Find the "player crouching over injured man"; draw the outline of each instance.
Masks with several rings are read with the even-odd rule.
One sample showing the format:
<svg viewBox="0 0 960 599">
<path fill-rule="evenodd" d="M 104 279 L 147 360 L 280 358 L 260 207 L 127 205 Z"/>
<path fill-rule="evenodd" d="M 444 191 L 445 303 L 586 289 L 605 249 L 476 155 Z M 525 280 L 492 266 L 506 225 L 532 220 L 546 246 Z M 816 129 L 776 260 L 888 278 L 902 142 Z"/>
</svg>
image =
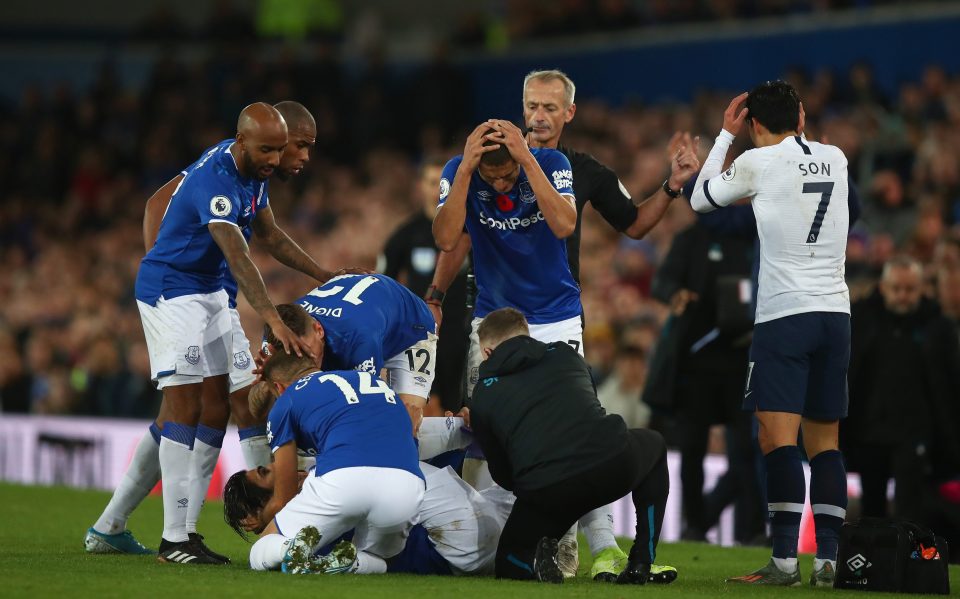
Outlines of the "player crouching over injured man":
<svg viewBox="0 0 960 599">
<path fill-rule="evenodd" d="M 275 386 L 278 397 L 268 393 L 251 399 L 251 413 L 259 418 L 267 411 L 267 438 L 274 455 L 272 496 L 244 526 L 261 534 L 250 550 L 251 569 L 259 570 L 281 569 L 291 573 L 385 573 L 387 560 L 400 552 L 424 496 L 425 482 L 419 464 L 408 412 L 385 382 L 365 371 L 319 371 L 312 357 L 278 352 L 263 367 L 262 377 Z M 304 477 L 298 494 L 297 450 L 321 457 L 313 474 Z M 340 543 L 327 556 L 315 556 L 315 550 L 354 528 L 354 543 L 366 549 L 359 553 L 351 543 Z"/>
<path fill-rule="evenodd" d="M 659 433 L 643 429 L 629 430 L 620 415 L 606 414 L 599 402 L 586 364 L 574 349 L 562 342 L 545 344 L 530 337 L 527 323 L 522 313 L 509 307 L 490 312 L 478 327 L 479 343 L 484 356 L 471 406 L 472 430 L 486 457 L 493 480 L 516 495 L 516 501 L 500 537 L 495 562 L 496 577 L 561 583 L 564 579 L 556 560 L 559 539 L 583 514 L 631 494 L 637 514 L 636 534 L 625 569 L 613 579 L 619 584 L 670 583 L 678 576 L 675 568 L 653 564 L 669 489 L 665 442 Z"/>
</svg>

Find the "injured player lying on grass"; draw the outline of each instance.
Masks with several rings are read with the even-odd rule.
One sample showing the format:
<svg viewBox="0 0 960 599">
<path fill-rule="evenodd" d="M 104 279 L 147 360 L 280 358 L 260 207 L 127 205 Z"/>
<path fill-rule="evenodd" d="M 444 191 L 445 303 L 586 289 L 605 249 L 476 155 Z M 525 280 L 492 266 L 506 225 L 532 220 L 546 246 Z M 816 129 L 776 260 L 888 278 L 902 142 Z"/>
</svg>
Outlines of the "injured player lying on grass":
<svg viewBox="0 0 960 599">
<path fill-rule="evenodd" d="M 479 493 L 467 484 L 449 467 L 440 469 L 421 462 L 426 481 L 426 489 L 416 520 L 400 553 L 385 560 L 365 552 L 365 541 L 350 531 L 338 539 L 321 539 L 316 527 L 307 526 L 293 537 L 285 540 L 285 550 L 281 560 L 278 552 L 265 553 L 252 548 L 251 553 L 251 568 L 255 570 L 280 570 L 290 573 L 406 573 L 448 575 L 492 575 L 498 539 L 514 500 L 512 493 L 496 486 Z M 224 491 L 224 512 L 227 523 L 244 538 L 260 524 L 259 512 L 273 495 L 273 468 L 269 466 L 235 473 L 229 480 Z M 300 472 L 301 482 L 309 475 L 305 472 Z M 385 568 L 370 567 L 385 562 Z"/>
</svg>

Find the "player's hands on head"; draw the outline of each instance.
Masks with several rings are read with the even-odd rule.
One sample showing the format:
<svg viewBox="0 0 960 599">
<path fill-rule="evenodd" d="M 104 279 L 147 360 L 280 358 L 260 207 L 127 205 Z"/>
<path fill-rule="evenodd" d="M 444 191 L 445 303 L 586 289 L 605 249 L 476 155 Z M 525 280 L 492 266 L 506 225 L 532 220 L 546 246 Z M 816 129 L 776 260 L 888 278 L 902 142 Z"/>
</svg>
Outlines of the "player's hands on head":
<svg viewBox="0 0 960 599">
<path fill-rule="evenodd" d="M 727 131 L 735 136 L 739 134 L 741 130 L 748 113 L 745 103 L 749 92 L 745 92 L 732 99 L 724 113 L 723 124 L 723 129 Z"/>
<path fill-rule="evenodd" d="M 522 163 L 527 156 L 532 156 L 529 149 L 524 133 L 512 122 L 500 119 L 491 119 L 487 121 L 488 127 L 495 129 L 496 133 L 491 135 L 490 139 L 498 142 L 502 145 L 506 146 L 511 156 L 518 162 Z"/>
<path fill-rule="evenodd" d="M 299 358 L 305 355 L 315 359 L 315 357 L 307 341 L 303 338 L 297 335 L 288 327 L 283 322 L 278 320 L 277 324 L 270 325 L 274 335 L 283 347 L 284 351 L 289 354 L 294 352 Z"/>
<path fill-rule="evenodd" d="M 462 162 L 462 166 L 471 172 L 475 170 L 479 165 L 481 156 L 486 152 L 493 151 L 499 148 L 499 144 L 494 144 L 487 146 L 482 145 L 487 141 L 493 139 L 493 134 L 486 133 L 491 127 L 489 123 L 485 121 L 476 127 L 472 133 L 468 136 L 464 149 Z"/>
<path fill-rule="evenodd" d="M 342 268 L 332 273 L 330 279 L 340 276 L 347 275 L 366 275 L 375 274 L 375 271 L 369 269 L 357 267 L 349 267 L 345 268 Z"/>
</svg>

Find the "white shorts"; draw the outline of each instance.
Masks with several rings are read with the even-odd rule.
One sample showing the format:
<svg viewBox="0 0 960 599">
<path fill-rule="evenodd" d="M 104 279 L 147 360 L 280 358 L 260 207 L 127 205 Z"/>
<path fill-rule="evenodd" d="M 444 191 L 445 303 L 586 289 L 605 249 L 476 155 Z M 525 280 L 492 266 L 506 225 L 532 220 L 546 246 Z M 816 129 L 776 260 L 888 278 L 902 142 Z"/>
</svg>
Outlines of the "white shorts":
<svg viewBox="0 0 960 599">
<path fill-rule="evenodd" d="M 437 342 L 438 338 L 436 334 L 428 331 L 427 338 L 410 347 L 402 352 L 386 360 L 384 367 L 387 371 L 387 381 L 391 388 L 398 394 L 408 394 L 428 400 L 436 371 Z"/>
<path fill-rule="evenodd" d="M 325 540 L 333 541 L 349 530 L 356 528 L 353 541 L 359 551 L 366 551 L 384 559 L 390 558 L 402 551 L 411 527 L 417 523 L 418 513 L 424 494 L 424 481 L 410 472 L 393 468 L 367 467 L 354 467 L 335 470 L 318 477 L 311 475 L 307 477 L 300 492 L 276 514 L 275 519 L 280 534 L 290 539 L 305 526 L 315 526 Z"/>
<path fill-rule="evenodd" d="M 564 342 L 573 347 L 583 358 L 584 354 L 583 343 L 583 328 L 581 316 L 553 323 L 529 325 L 530 335 L 533 338 L 545 343 Z M 471 325 L 470 343 L 468 355 L 469 376 L 467 382 L 467 399 L 472 398 L 473 387 L 477 384 L 479 367 L 483 357 L 479 343 L 478 328 L 483 318 L 473 318 Z"/>
<path fill-rule="evenodd" d="M 229 372 L 233 341 L 227 295 L 225 291 L 221 290 L 214 293 L 181 296 L 168 300 L 161 297 L 155 306 L 137 301 L 150 359 L 151 377 L 160 389 L 171 386 L 199 383 L 206 377 L 222 375 Z"/>
<path fill-rule="evenodd" d="M 232 346 L 231 361 L 229 373 L 230 381 L 230 394 L 253 384 L 257 377 L 252 373 L 255 367 L 250 350 L 250 343 L 242 327 L 238 311 L 234 308 L 229 308 L 231 322 Z"/>
<path fill-rule="evenodd" d="M 449 467 L 439 469 L 421 462 L 421 468 L 425 475 L 427 487 L 420 510 L 420 523 L 426 530 L 430 539 L 436 550 L 449 564 L 453 573 L 457 575 L 478 575 L 493 574 L 494 564 L 499 539 L 506 518 L 500 518 L 498 508 L 466 483 Z M 512 494 L 505 492 L 512 498 Z"/>
</svg>

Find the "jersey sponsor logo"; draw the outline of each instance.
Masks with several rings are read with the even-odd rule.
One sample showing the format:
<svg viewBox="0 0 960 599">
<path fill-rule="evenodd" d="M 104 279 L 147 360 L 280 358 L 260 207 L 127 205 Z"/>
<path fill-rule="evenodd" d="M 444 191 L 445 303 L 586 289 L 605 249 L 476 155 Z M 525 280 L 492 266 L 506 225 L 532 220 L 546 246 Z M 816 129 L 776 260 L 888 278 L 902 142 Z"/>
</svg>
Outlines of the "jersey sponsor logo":
<svg viewBox="0 0 960 599">
<path fill-rule="evenodd" d="M 200 350 L 199 346 L 194 345 L 188 347 L 184 357 L 187 362 L 192 365 L 197 365 L 200 360 Z"/>
<path fill-rule="evenodd" d="M 552 172 L 553 183 L 555 188 L 559 190 L 562 189 L 571 188 L 572 186 L 573 174 L 571 169 L 563 169 Z"/>
<path fill-rule="evenodd" d="M 375 374 L 376 372 L 374 357 L 370 357 L 354 367 L 354 370 L 364 372 Z"/>
<path fill-rule="evenodd" d="M 232 204 L 226 196 L 219 195 L 212 198 L 210 204 L 210 211 L 213 216 L 220 217 L 225 217 L 232 211 Z"/>
<path fill-rule="evenodd" d="M 631 195 L 625 187 L 623 183 L 618 179 L 618 186 L 621 192 L 627 200 L 632 199 Z"/>
<path fill-rule="evenodd" d="M 273 438 L 273 434 L 271 428 L 271 424 L 269 420 L 267 421 L 266 430 L 266 436 L 268 445 L 272 443 Z"/>
<path fill-rule="evenodd" d="M 245 350 L 240 352 L 234 353 L 234 365 L 237 369 L 241 370 L 245 370 L 249 367 L 251 362 L 249 354 Z"/>
<path fill-rule="evenodd" d="M 519 192 L 520 198 L 523 202 L 528 203 L 532 203 L 536 202 L 536 198 L 532 189 L 528 181 L 524 181 L 519 184 Z"/>
<path fill-rule="evenodd" d="M 736 173 L 736 167 L 734 162 L 727 170 L 723 172 L 722 176 L 722 180 L 726 181 L 730 181 L 735 177 Z"/>
<path fill-rule="evenodd" d="M 342 316 L 343 307 L 332 308 L 320 306 L 315 306 L 304 300 L 300 305 L 312 316 L 325 316 L 334 318 L 338 318 Z"/>
<path fill-rule="evenodd" d="M 448 196 L 450 189 L 450 182 L 445 178 L 441 178 L 439 186 L 439 196 L 440 200 L 444 200 Z"/>
<path fill-rule="evenodd" d="M 479 215 L 479 219 L 481 224 L 492 229 L 505 230 L 516 230 L 519 228 L 526 228 L 544 220 L 544 216 L 541 210 L 535 214 L 524 218 L 516 217 L 512 217 L 508 219 L 497 219 L 486 215 L 481 211 Z"/>
<path fill-rule="evenodd" d="M 481 190 L 476 192 L 476 196 L 477 196 L 479 200 L 487 202 L 491 201 L 493 198 L 492 192 Z"/>
</svg>

